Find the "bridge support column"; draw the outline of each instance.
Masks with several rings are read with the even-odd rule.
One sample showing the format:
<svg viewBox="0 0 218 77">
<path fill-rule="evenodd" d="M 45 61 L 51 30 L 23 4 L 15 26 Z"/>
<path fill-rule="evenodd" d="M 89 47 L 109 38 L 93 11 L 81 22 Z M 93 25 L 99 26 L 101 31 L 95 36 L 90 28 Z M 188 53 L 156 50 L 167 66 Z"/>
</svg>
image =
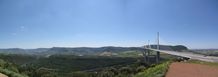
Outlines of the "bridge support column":
<svg viewBox="0 0 218 77">
<path fill-rule="evenodd" d="M 157 52 L 156 57 L 156 62 L 159 63 L 160 59 L 160 52 Z"/>
<path fill-rule="evenodd" d="M 144 61 L 147 65 L 148 61 L 148 57 L 149 59 L 147 51 L 149 50 L 145 50 L 143 53 L 144 59 Z"/>
<path fill-rule="evenodd" d="M 159 31 L 157 34 L 157 50 L 160 50 L 159 41 Z M 156 58 L 156 62 L 159 63 L 160 59 L 160 52 L 157 51 Z"/>
<path fill-rule="evenodd" d="M 147 50 L 147 64 L 150 64 L 150 56 L 149 58 L 150 54 L 150 50 Z"/>
<path fill-rule="evenodd" d="M 150 50 L 146 49 L 147 47 L 145 45 L 145 51 L 143 53 L 144 58 L 144 62 L 147 64 L 150 64 Z"/>
</svg>

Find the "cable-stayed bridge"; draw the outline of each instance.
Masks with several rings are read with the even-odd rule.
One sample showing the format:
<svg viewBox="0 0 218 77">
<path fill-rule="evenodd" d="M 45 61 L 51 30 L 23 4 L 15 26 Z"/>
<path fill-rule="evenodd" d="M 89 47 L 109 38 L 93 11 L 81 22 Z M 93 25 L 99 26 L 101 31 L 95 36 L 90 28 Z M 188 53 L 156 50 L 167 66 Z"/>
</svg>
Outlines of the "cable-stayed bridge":
<svg viewBox="0 0 218 77">
<path fill-rule="evenodd" d="M 158 49 L 151 48 L 149 44 L 148 43 L 148 47 L 145 46 L 145 49 L 155 51 L 157 51 L 156 57 L 156 61 L 159 62 L 160 58 L 160 52 L 163 53 L 164 53 L 177 56 L 189 58 L 195 60 L 197 60 L 209 62 L 218 62 L 218 57 L 210 56 L 200 55 L 202 54 L 197 54 L 189 52 L 182 52 L 174 51 L 164 50 L 160 50 L 159 41 L 159 32 L 157 35 L 157 47 L 156 48 Z M 150 52 L 148 51 L 144 53 L 146 59 L 148 59 L 148 57 L 150 54 Z"/>
<path fill-rule="evenodd" d="M 181 52 L 175 51 L 161 50 L 156 49 L 146 48 L 146 49 L 159 52 L 165 53 L 177 56 L 189 58 L 195 60 L 199 60 L 209 62 L 218 62 L 218 57 L 211 56 L 207 56 L 193 53 L 187 52 Z"/>
</svg>

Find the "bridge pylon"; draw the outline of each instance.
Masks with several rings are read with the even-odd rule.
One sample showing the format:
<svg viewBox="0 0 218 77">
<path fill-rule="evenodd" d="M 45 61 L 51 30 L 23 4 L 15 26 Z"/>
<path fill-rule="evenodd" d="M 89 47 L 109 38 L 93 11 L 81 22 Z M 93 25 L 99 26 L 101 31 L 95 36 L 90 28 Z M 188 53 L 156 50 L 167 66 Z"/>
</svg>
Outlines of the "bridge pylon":
<svg viewBox="0 0 218 77">
<path fill-rule="evenodd" d="M 157 50 L 160 50 L 160 46 L 159 43 L 160 45 L 159 40 L 159 31 L 157 34 Z M 156 56 L 156 62 L 159 63 L 160 59 L 160 53 L 161 52 L 157 51 Z"/>
</svg>

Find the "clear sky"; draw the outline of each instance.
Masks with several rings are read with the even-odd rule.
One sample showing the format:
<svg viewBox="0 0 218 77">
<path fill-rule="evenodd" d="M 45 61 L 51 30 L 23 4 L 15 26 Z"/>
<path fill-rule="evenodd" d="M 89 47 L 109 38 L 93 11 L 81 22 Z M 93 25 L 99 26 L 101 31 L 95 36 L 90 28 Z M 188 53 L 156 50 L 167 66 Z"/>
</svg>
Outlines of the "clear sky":
<svg viewBox="0 0 218 77">
<path fill-rule="evenodd" d="M 218 48 L 218 0 L 0 0 L 0 48 L 28 48 L 51 47 L 89 47 L 112 46 L 141 46 L 145 44 L 149 40 L 153 43 L 155 43 L 156 37 L 156 33 L 160 32 L 160 44 L 178 45 L 185 45 L 191 48 Z"/>
</svg>

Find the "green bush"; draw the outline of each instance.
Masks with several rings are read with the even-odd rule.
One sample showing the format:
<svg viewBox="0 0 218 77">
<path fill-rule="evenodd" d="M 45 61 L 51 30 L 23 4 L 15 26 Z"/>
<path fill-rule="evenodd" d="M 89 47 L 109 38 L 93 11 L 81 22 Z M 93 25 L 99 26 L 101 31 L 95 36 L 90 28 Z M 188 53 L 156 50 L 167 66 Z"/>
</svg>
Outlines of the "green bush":
<svg viewBox="0 0 218 77">
<path fill-rule="evenodd" d="M 10 77 L 27 77 L 29 76 L 22 75 L 18 73 L 11 71 L 7 69 L 4 69 L 0 67 L 0 72 Z"/>
<path fill-rule="evenodd" d="M 168 67 L 171 62 L 166 62 L 155 66 L 148 69 L 143 72 L 137 74 L 133 77 L 164 77 L 164 76 L 167 71 Z"/>
<path fill-rule="evenodd" d="M 21 74 L 19 74 L 18 68 L 17 70 L 16 66 L 11 63 L 5 61 L 1 59 L 0 60 L 0 73 L 2 73 L 10 77 L 29 77 Z"/>
</svg>

